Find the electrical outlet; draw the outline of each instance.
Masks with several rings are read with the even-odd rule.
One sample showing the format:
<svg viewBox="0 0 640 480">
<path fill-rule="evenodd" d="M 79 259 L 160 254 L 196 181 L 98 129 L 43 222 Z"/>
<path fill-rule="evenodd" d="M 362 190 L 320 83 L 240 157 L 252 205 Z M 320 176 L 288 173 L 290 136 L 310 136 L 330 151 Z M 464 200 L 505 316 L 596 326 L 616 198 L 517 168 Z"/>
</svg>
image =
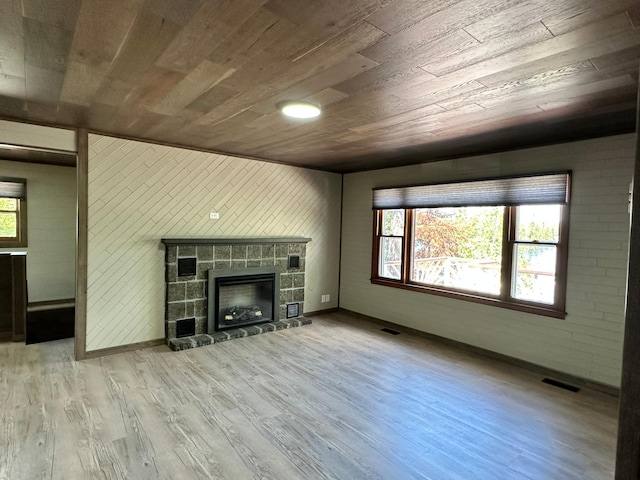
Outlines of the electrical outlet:
<svg viewBox="0 0 640 480">
<path fill-rule="evenodd" d="M 210 212 L 209 218 L 212 220 L 218 220 L 220 218 L 220 214 L 217 212 Z"/>
<path fill-rule="evenodd" d="M 323 294 L 321 298 L 321 303 L 326 303 L 330 301 L 330 294 Z"/>
</svg>

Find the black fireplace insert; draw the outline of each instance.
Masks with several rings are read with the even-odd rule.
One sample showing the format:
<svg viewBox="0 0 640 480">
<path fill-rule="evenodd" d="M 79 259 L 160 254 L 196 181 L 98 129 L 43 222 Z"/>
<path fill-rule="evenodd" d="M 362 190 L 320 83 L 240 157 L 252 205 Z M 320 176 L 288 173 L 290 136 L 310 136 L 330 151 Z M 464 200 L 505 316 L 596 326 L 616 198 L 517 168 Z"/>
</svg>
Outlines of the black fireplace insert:
<svg viewBox="0 0 640 480">
<path fill-rule="evenodd" d="M 262 267 L 258 268 L 209 270 L 208 320 L 209 332 L 220 331 L 263 323 L 277 321 L 279 312 L 279 267 Z"/>
</svg>

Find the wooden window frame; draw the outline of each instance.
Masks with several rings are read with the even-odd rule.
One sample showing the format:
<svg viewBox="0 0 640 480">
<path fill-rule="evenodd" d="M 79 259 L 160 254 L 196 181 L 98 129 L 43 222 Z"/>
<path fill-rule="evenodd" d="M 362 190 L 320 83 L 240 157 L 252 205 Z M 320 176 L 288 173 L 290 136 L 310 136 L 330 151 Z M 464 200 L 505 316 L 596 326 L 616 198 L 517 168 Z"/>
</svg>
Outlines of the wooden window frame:
<svg viewBox="0 0 640 480">
<path fill-rule="evenodd" d="M 407 209 L 397 209 L 400 210 L 404 210 L 404 231 L 402 236 L 396 235 L 387 235 L 383 233 L 383 220 L 382 215 L 384 210 L 379 210 L 379 216 L 377 234 L 376 233 L 378 248 L 378 253 L 382 243 L 382 239 L 387 238 L 399 238 L 401 241 L 402 247 L 402 252 L 406 252 L 407 238 Z M 408 265 L 404 253 L 401 257 L 401 266 L 400 264 L 401 279 L 406 278 L 408 270 Z M 376 266 L 376 271 L 378 271 L 380 265 L 379 262 Z M 386 277 L 379 277 L 382 278 L 387 278 L 393 281 L 400 281 Z M 379 255 L 378 257 L 378 263 L 379 261 Z"/>
<path fill-rule="evenodd" d="M 561 205 L 560 226 L 558 242 L 528 242 L 516 240 L 516 218 L 518 206 L 504 206 L 501 278 L 501 291 L 499 295 L 484 294 L 456 289 L 451 287 L 433 286 L 411 281 L 410 272 L 412 261 L 412 243 L 415 208 L 405 208 L 405 225 L 402 256 L 402 279 L 396 280 L 379 276 L 379 256 L 382 233 L 382 221 L 383 209 L 373 210 L 373 235 L 372 246 L 371 283 L 406 290 L 451 298 L 560 319 L 565 319 L 569 224 L 569 205 Z M 555 245 L 557 249 L 556 262 L 556 279 L 553 305 L 512 298 L 513 252 L 516 244 Z"/>
<path fill-rule="evenodd" d="M 0 197 L 1 198 L 11 198 L 17 200 L 16 219 L 17 217 L 17 237 L 7 238 L 9 237 L 0 237 L 0 248 L 13 248 L 26 247 L 28 246 L 27 237 L 27 217 L 26 198 Z M 1 211 L 8 213 L 13 213 L 13 211 Z"/>
</svg>

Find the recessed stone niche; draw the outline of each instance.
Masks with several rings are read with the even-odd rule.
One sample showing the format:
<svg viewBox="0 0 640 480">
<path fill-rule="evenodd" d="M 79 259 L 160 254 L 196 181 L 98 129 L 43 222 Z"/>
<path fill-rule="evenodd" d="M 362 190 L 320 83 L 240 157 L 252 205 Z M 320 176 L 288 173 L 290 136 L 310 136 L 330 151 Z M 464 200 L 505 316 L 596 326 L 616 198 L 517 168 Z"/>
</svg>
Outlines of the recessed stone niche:
<svg viewBox="0 0 640 480">
<path fill-rule="evenodd" d="M 166 287 L 165 314 L 165 340 L 168 346 L 174 350 L 180 350 L 200 346 L 249 335 L 307 324 L 312 322 L 301 316 L 287 319 L 287 305 L 297 302 L 299 314 L 302 316 L 304 301 L 306 244 L 312 239 L 299 237 L 286 238 L 178 239 L 165 238 L 161 240 L 165 247 L 165 283 Z M 278 266 L 280 271 L 279 314 L 278 321 L 220 332 L 208 332 L 207 289 L 208 271 L 212 269 L 241 269 Z M 176 325 L 180 320 L 195 319 L 195 331 L 193 335 L 178 338 Z M 185 262 L 184 259 L 195 259 L 195 275 L 179 275 L 179 263 L 183 272 L 191 273 L 183 267 L 191 262 Z M 291 256 L 299 256 L 298 266 L 291 262 Z"/>
</svg>

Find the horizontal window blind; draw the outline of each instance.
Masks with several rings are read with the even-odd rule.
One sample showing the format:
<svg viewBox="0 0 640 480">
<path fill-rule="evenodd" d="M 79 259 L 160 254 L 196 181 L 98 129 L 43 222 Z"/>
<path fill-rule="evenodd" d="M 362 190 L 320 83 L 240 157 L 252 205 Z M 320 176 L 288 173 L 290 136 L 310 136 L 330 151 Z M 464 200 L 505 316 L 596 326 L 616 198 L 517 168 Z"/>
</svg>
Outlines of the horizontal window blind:
<svg viewBox="0 0 640 480">
<path fill-rule="evenodd" d="M 0 197 L 16 198 L 20 199 L 24 199 L 26 195 L 26 181 L 21 179 L 0 179 Z"/>
<path fill-rule="evenodd" d="M 462 182 L 388 188 L 373 189 L 373 209 L 412 208 L 426 208 L 476 206 L 505 206 L 539 204 L 567 204 L 569 195 L 570 172 L 548 174 L 517 177 L 511 177 L 466 181 Z"/>
</svg>

